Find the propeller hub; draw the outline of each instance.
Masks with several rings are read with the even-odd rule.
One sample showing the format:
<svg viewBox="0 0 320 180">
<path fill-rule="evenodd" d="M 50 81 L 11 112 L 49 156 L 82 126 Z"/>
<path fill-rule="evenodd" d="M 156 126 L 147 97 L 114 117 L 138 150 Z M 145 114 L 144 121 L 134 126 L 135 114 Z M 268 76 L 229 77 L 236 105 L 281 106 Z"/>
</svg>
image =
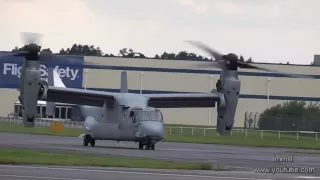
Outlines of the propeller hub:
<svg viewBox="0 0 320 180">
<path fill-rule="evenodd" d="M 28 53 L 25 56 L 26 60 L 39 60 L 39 58 L 40 46 L 37 45 L 32 43 L 32 44 L 27 45 L 25 48 L 25 49 Z"/>
<path fill-rule="evenodd" d="M 40 46 L 37 45 L 33 43 L 28 45 L 25 47 L 25 50 L 30 52 L 31 53 L 38 53 L 40 50 Z"/>
<path fill-rule="evenodd" d="M 237 70 L 238 68 L 238 56 L 236 54 L 230 53 L 226 55 L 223 55 L 222 58 L 226 61 L 226 65 L 228 70 Z"/>
</svg>

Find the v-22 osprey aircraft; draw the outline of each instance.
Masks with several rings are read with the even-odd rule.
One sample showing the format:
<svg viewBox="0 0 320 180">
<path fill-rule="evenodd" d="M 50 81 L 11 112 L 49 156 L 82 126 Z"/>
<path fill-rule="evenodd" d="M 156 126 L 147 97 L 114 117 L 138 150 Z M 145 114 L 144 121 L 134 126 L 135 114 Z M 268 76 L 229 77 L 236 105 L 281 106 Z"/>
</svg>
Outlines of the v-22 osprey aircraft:
<svg viewBox="0 0 320 180">
<path fill-rule="evenodd" d="M 142 94 L 128 93 L 126 73 L 123 72 L 121 76 L 121 89 L 120 93 L 107 92 L 73 88 L 68 88 L 63 85 L 55 86 L 52 79 L 48 78 L 48 82 L 41 79 L 41 72 L 39 68 L 40 61 L 49 61 L 53 59 L 54 55 L 48 52 L 40 51 L 41 47 L 37 45 L 34 38 L 28 42 L 24 50 L 12 53 L 15 56 L 23 56 L 24 58 L 20 83 L 20 94 L 18 98 L 22 105 L 23 115 L 23 122 L 26 127 L 34 127 L 34 122 L 37 111 L 37 100 L 47 101 L 47 115 L 53 114 L 54 102 L 73 104 L 78 105 L 85 119 L 84 125 L 86 132 L 83 136 L 83 144 L 94 146 L 96 140 L 134 141 L 139 143 L 139 148 L 155 149 L 155 144 L 163 138 L 163 118 L 159 108 L 164 108 L 217 107 L 217 122 L 216 126 L 217 132 L 221 135 L 229 135 L 234 125 L 234 120 L 240 92 L 240 81 L 238 75 L 238 67 L 243 68 L 257 69 L 267 71 L 273 71 L 239 61 L 239 59 L 235 54 L 231 53 L 224 55 L 214 50 L 199 42 L 188 41 L 193 45 L 207 52 L 213 56 L 216 61 L 203 62 L 199 62 L 198 67 L 204 66 L 206 68 L 214 67 L 222 69 L 220 78 L 216 84 L 216 88 L 208 93 L 183 93 L 161 94 Z M 63 63 L 71 66 L 84 66 L 67 58 Z"/>
<path fill-rule="evenodd" d="M 54 112 L 54 102 L 73 104 L 77 105 L 85 119 L 84 124 L 85 133 L 81 135 L 83 138 L 83 146 L 89 145 L 95 146 L 95 140 L 131 141 L 139 143 L 139 150 L 144 148 L 155 150 L 155 144 L 164 138 L 164 123 L 162 113 L 158 108 L 173 108 L 196 107 L 214 107 L 218 101 L 219 110 L 224 109 L 226 106 L 224 95 L 215 91 L 208 93 L 151 94 L 142 94 L 128 93 L 127 76 L 127 72 L 121 72 L 121 82 L 120 93 L 107 92 L 73 88 L 69 88 L 64 85 L 57 72 L 50 68 L 48 70 L 48 81 L 34 79 L 39 75 L 34 76 L 38 70 L 25 68 L 23 78 L 25 87 L 19 98 L 23 105 L 23 121 L 25 126 L 30 127 L 34 127 L 34 116 L 27 116 L 37 112 L 29 112 L 35 107 L 38 100 L 47 101 L 46 114 L 52 116 Z M 220 134 L 224 135 L 232 129 L 233 119 L 225 119 L 230 121 L 221 126 L 221 122 L 217 129 Z M 223 123 L 223 117 L 232 118 L 232 114 L 223 114 L 219 111 Z M 39 87 L 38 94 L 34 94 Z M 39 83 L 34 86 L 32 85 L 38 82 Z M 229 110 L 229 113 L 235 113 Z M 34 77 L 29 79 L 26 77 Z"/>
<path fill-rule="evenodd" d="M 117 99 L 117 108 L 113 109 L 109 109 L 109 112 L 104 109 L 108 107 L 105 104 L 104 108 L 85 105 L 77 105 L 82 115 L 85 117 L 84 126 L 85 133 L 80 135 L 83 139 L 83 145 L 86 146 L 90 145 L 95 147 L 95 141 L 98 140 L 132 141 L 139 142 L 139 147 L 141 150 L 145 146 L 146 149 L 155 149 L 155 144 L 164 138 L 164 126 L 162 114 L 160 110 L 146 105 L 146 98 L 143 98 L 140 94 L 128 93 L 127 72 L 123 71 L 121 75 L 120 93 L 115 93 L 111 94 Z M 49 68 L 48 71 L 48 85 L 54 87 L 66 88 L 65 84 L 61 80 L 56 70 Z M 47 102 L 47 114 L 53 115 L 54 103 L 50 102 Z M 110 106 L 114 107 L 116 106 L 112 105 Z"/>
</svg>

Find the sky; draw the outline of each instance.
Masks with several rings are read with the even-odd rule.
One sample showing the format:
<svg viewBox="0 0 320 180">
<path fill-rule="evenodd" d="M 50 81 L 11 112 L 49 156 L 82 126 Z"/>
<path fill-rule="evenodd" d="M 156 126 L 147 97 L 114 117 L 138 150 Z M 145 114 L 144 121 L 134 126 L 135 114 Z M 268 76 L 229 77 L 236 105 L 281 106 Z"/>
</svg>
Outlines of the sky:
<svg viewBox="0 0 320 180">
<path fill-rule="evenodd" d="M 183 50 L 203 55 L 210 56 L 183 41 L 192 40 L 200 41 L 225 54 L 232 52 L 242 56 L 246 59 L 250 57 L 256 62 L 303 64 L 310 64 L 313 60 L 315 54 L 320 54 L 320 23 L 316 21 L 320 19 L 320 15 L 317 11 L 320 6 L 320 0 L 178 0 L 0 0 L 0 51 L 10 50 L 17 46 L 23 45 L 19 32 L 36 32 L 42 34 L 41 44 L 43 48 L 50 48 L 56 53 L 62 48 L 67 48 L 76 43 L 93 45 L 98 46 L 106 53 L 118 54 L 121 48 L 131 48 L 135 51 L 143 53 L 149 57 L 165 52 L 172 52 L 176 53 Z"/>
</svg>

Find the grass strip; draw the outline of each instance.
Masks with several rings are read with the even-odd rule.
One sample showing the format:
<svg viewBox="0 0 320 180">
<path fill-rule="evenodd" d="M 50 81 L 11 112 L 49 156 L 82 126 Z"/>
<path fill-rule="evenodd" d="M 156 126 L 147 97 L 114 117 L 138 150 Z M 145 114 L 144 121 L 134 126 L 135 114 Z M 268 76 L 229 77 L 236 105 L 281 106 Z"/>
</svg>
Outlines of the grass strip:
<svg viewBox="0 0 320 180">
<path fill-rule="evenodd" d="M 309 149 L 320 149 L 320 140 L 317 139 L 314 134 L 310 135 L 299 136 L 298 139 L 296 133 L 280 133 L 280 137 L 278 132 L 264 132 L 261 136 L 261 132 L 255 131 L 247 131 L 247 134 L 245 131 L 237 130 L 233 131 L 231 136 L 223 136 L 217 135 L 217 132 L 213 129 L 204 131 L 203 128 L 184 128 L 182 129 L 177 127 L 171 129 L 171 133 L 167 128 L 166 131 L 167 133 L 164 140 L 166 142 L 177 142 L 190 143 L 213 144 L 238 145 L 239 146 L 264 147 L 279 147 L 286 148 Z M 20 133 L 35 134 L 50 135 L 67 136 L 76 137 L 83 133 L 82 129 L 65 128 L 62 132 L 54 132 L 48 127 L 39 127 L 27 128 L 20 124 L 4 122 L 0 122 L 0 132 L 11 132 Z"/>
<path fill-rule="evenodd" d="M 48 165 L 71 166 L 88 166 L 111 167 L 143 168 L 164 169 L 173 169 L 196 170 L 223 170 L 221 169 L 213 169 L 212 165 L 208 163 L 186 162 L 178 162 L 165 160 L 161 160 L 148 158 L 140 158 L 122 157 L 112 156 L 90 155 L 77 154 L 65 153 L 56 153 L 44 151 L 36 150 L 29 150 L 14 148 L 2 148 L 0 151 L 0 164 L 27 164 Z"/>
</svg>

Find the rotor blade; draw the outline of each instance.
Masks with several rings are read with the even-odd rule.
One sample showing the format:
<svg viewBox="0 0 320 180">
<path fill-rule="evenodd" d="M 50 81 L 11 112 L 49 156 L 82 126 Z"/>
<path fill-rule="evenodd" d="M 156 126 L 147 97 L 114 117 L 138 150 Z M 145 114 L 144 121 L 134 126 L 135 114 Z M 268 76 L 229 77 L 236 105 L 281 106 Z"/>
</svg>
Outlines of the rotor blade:
<svg viewBox="0 0 320 180">
<path fill-rule="evenodd" d="M 195 65 L 195 67 L 203 69 L 204 68 L 213 69 L 211 68 L 215 68 L 224 69 L 225 68 L 223 63 L 216 61 L 206 61 L 204 62 L 200 62 Z"/>
<path fill-rule="evenodd" d="M 211 48 L 210 48 L 206 45 L 201 42 L 197 41 L 191 41 L 187 40 L 186 42 L 198 48 L 199 48 L 204 51 L 208 53 L 212 56 L 213 56 L 215 60 L 219 60 L 222 59 L 222 55 L 224 55 L 219 52 Z"/>
<path fill-rule="evenodd" d="M 298 78 L 302 78 L 315 79 L 315 77 L 308 75 L 304 75 L 296 74 L 286 73 L 278 71 L 265 68 L 263 68 L 247 63 L 242 62 L 238 62 L 240 68 L 251 69 L 256 69 L 265 71 L 272 72 L 284 75 L 284 76 Z"/>
<path fill-rule="evenodd" d="M 238 67 L 248 69 L 256 69 L 265 71 L 269 71 L 270 72 L 274 70 L 268 70 L 270 69 L 263 68 L 256 66 L 253 65 L 248 63 L 238 61 Z"/>
<path fill-rule="evenodd" d="M 21 32 L 21 38 L 23 42 L 25 45 L 32 44 L 32 43 L 35 44 L 40 45 L 41 43 L 42 35 L 39 33 L 23 32 Z"/>
</svg>

